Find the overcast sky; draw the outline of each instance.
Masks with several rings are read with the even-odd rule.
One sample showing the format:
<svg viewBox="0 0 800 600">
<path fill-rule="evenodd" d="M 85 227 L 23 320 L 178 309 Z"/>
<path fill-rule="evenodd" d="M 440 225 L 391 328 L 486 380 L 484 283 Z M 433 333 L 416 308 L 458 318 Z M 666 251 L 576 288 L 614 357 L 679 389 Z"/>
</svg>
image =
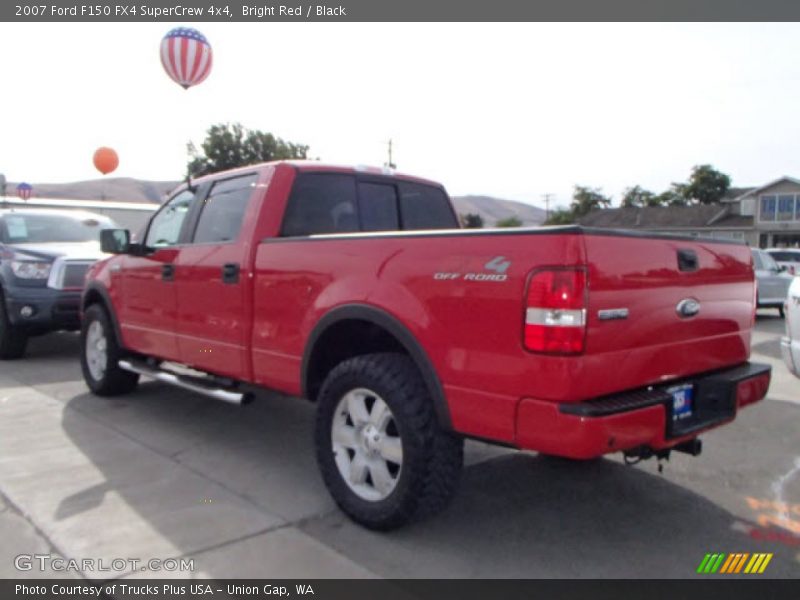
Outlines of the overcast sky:
<svg viewBox="0 0 800 600">
<path fill-rule="evenodd" d="M 734 186 L 759 185 L 784 174 L 800 176 L 800 24 L 444 24 L 210 23 L 190 24 L 206 35 L 214 50 L 214 67 L 206 82 L 185 91 L 167 77 L 159 61 L 160 39 L 174 24 L 0 24 L 1 81 L 0 171 L 9 181 L 62 182 L 98 178 L 91 159 L 96 147 L 107 144 L 118 151 L 121 165 L 113 175 L 152 179 L 180 179 L 185 172 L 187 140 L 201 141 L 210 124 L 232 121 L 310 146 L 310 155 L 327 161 L 379 165 L 386 161 L 386 140 L 393 139 L 398 170 L 440 180 L 452 194 L 485 194 L 542 205 L 542 193 L 554 193 L 558 204 L 567 204 L 574 184 L 598 187 L 618 200 L 626 186 L 638 184 L 657 192 L 688 177 L 692 165 L 709 162 L 732 177 Z"/>
</svg>

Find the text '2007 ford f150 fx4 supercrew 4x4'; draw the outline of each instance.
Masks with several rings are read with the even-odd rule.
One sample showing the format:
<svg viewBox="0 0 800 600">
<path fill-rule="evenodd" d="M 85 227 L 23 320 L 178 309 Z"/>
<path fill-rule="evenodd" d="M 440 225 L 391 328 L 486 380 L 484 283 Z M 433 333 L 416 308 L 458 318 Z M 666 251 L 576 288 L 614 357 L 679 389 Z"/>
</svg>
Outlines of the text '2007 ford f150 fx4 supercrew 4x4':
<svg viewBox="0 0 800 600">
<path fill-rule="evenodd" d="M 185 185 L 153 216 L 142 239 L 134 244 L 126 230 L 105 231 L 102 248 L 117 255 L 90 268 L 83 298 L 82 365 L 86 384 L 98 395 L 113 395 L 132 390 L 142 374 L 238 404 L 263 387 L 316 401 L 315 450 L 324 481 L 336 502 L 354 520 L 370 528 L 388 529 L 443 508 L 454 493 L 461 469 L 463 438 L 471 437 L 558 456 L 586 459 L 621 450 L 630 457 L 664 456 L 672 449 L 698 454 L 700 433 L 734 419 L 739 409 L 766 396 L 771 368 L 748 362 L 755 299 L 752 260 L 745 245 L 569 227 L 462 231 L 445 190 L 434 182 L 375 169 L 334 167 L 314 162 L 277 162 L 214 174 Z"/>
</svg>

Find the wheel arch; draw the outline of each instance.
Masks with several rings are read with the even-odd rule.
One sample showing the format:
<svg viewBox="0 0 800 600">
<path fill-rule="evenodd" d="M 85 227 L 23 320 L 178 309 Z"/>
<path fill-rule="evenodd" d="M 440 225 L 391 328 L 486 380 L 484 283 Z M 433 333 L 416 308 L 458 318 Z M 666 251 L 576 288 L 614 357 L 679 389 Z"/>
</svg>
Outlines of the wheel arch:
<svg viewBox="0 0 800 600">
<path fill-rule="evenodd" d="M 352 357 L 377 351 L 399 351 L 409 356 L 421 374 L 431 397 L 440 426 L 448 430 L 452 430 L 450 414 L 443 388 L 431 361 L 421 344 L 409 330 L 396 317 L 377 307 L 360 304 L 350 304 L 335 308 L 322 317 L 309 335 L 302 360 L 301 371 L 302 392 L 304 397 L 314 400 L 326 375 L 335 364 Z M 341 339 L 343 333 L 356 344 L 368 340 L 364 336 L 373 336 L 363 348 L 345 346 L 343 349 L 335 344 Z M 326 352 L 332 348 L 337 348 L 332 354 Z M 353 327 L 358 331 L 351 337 Z M 373 348 L 372 343 L 380 345 Z"/>
<path fill-rule="evenodd" d="M 121 328 L 115 313 L 109 292 L 105 286 L 101 283 L 94 281 L 88 283 L 83 293 L 81 300 L 81 314 L 82 316 L 91 304 L 101 304 L 105 309 L 113 328 L 114 334 L 119 345 L 122 346 L 122 339 Z"/>
</svg>

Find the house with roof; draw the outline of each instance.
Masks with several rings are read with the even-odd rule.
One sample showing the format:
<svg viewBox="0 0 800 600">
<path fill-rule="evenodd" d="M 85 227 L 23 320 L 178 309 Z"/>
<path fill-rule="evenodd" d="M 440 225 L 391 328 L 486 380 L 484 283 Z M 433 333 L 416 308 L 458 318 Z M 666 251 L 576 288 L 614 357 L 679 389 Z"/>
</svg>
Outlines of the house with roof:
<svg viewBox="0 0 800 600">
<path fill-rule="evenodd" d="M 789 177 L 783 177 L 759 187 L 745 188 L 731 188 L 718 204 L 666 207 L 621 208 L 594 210 L 579 220 L 580 225 L 592 227 L 633 229 L 695 237 L 742 241 L 753 247 L 800 247 L 800 180 Z"/>
</svg>

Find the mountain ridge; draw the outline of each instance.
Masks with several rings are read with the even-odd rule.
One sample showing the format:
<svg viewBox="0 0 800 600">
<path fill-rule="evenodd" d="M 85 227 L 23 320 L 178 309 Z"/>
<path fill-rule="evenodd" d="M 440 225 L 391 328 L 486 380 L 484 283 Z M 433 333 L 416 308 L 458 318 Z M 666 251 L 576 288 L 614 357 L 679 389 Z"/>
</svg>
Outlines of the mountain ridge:
<svg viewBox="0 0 800 600">
<path fill-rule="evenodd" d="M 71 199 L 121 201 L 149 203 L 161 203 L 169 192 L 181 182 L 177 181 L 155 181 L 124 177 L 109 178 L 63 183 L 33 183 L 33 196 L 40 198 L 67 198 Z M 545 219 L 545 211 L 538 207 L 514 200 L 509 200 L 486 195 L 462 195 L 452 197 L 456 210 L 461 216 L 470 213 L 480 215 L 486 227 L 492 227 L 500 220 L 516 217 L 526 226 L 540 225 Z M 9 195 L 14 195 L 18 182 L 8 181 L 5 189 Z"/>
</svg>

